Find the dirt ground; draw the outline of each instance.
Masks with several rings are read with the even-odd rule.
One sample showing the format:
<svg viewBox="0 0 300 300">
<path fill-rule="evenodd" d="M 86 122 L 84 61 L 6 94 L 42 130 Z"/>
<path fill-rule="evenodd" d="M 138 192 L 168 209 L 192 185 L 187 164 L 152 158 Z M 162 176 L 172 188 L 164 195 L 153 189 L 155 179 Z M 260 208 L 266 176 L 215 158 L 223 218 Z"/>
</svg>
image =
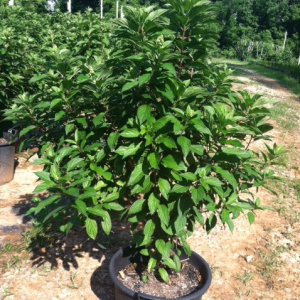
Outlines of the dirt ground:
<svg viewBox="0 0 300 300">
<path fill-rule="evenodd" d="M 262 190 L 258 195 L 264 205 L 272 206 L 273 211 L 261 211 L 256 213 L 256 221 L 250 226 L 246 217 L 240 217 L 235 223 L 235 230 L 232 235 L 227 229 L 220 226 L 208 236 L 199 228 L 189 240 L 192 249 L 204 257 L 211 266 L 213 277 L 212 285 L 202 300 L 265 299 L 288 299 L 293 300 L 300 299 L 300 159 L 299 155 L 300 143 L 298 127 L 300 120 L 300 99 L 271 79 L 261 76 L 254 72 L 243 68 L 243 73 L 237 78 L 246 84 L 236 84 L 235 89 L 243 88 L 252 93 L 262 93 L 264 97 L 278 100 L 271 109 L 280 113 L 275 114 L 272 122 L 275 127 L 272 133 L 277 144 L 284 145 L 288 151 L 283 158 L 285 165 L 276 171 L 286 180 L 275 187 L 278 197 Z M 130 238 L 124 224 L 114 223 L 113 233 L 109 238 L 100 236 L 96 242 L 89 241 L 81 230 L 74 230 L 68 236 L 57 239 L 50 245 L 27 252 L 22 245 L 30 240 L 30 235 L 23 232 L 30 230 L 30 221 L 22 216 L 30 205 L 33 189 L 37 185 L 34 173 L 38 168 L 26 160 L 26 154 L 17 155 L 18 163 L 14 179 L 10 183 L 0 186 L 0 300 L 39 299 L 54 300 L 63 299 L 114 300 L 114 288 L 108 276 L 108 267 L 109 259 L 118 248 L 127 244 Z M 284 124 L 290 124 L 291 118 L 296 125 L 292 128 Z"/>
</svg>

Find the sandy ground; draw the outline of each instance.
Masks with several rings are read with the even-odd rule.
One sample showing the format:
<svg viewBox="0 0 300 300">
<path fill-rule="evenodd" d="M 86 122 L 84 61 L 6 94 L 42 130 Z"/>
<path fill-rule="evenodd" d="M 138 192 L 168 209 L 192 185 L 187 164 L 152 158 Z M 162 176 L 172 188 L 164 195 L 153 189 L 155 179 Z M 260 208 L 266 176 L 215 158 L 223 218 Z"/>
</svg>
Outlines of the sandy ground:
<svg viewBox="0 0 300 300">
<path fill-rule="evenodd" d="M 211 266 L 213 277 L 212 285 L 203 300 L 260 299 L 300 299 L 300 202 L 294 192 L 287 189 L 284 194 L 276 197 L 262 190 L 259 195 L 264 205 L 272 206 L 278 210 L 256 212 L 256 222 L 250 226 L 245 216 L 236 220 L 233 234 L 229 233 L 227 228 L 220 226 L 208 236 L 199 227 L 189 241 L 192 249 L 202 255 Z M 108 267 L 109 259 L 118 248 L 129 243 L 129 238 L 124 224 L 115 223 L 112 236 L 108 238 L 100 236 L 96 242 L 89 241 L 82 231 L 74 230 L 66 237 L 62 237 L 49 246 L 36 249 L 31 252 L 10 250 L 6 248 L 0 248 L 0 300 L 39 299 L 54 300 L 63 299 L 114 300 L 114 288 L 108 276 Z M 30 228 L 30 220 L 23 217 L 23 213 L 28 209 L 33 189 L 37 185 L 34 173 L 38 168 L 26 161 L 26 154 L 16 156 L 19 162 L 14 178 L 10 183 L 0 186 L 0 247 L 8 244 L 17 245 L 21 238 L 22 233 Z M 299 114 L 300 107 L 295 95 L 272 80 L 259 75 L 249 70 L 239 79 L 247 85 L 235 85 L 236 89 L 243 88 L 252 93 L 260 92 L 266 97 L 285 102 L 295 110 L 295 114 Z M 288 167 L 282 171 L 282 175 L 292 181 L 299 180 L 300 159 L 296 154 L 300 147 L 300 140 L 297 130 L 285 131 L 276 125 L 273 134 L 277 143 L 284 145 L 295 153 L 288 156 Z"/>
</svg>

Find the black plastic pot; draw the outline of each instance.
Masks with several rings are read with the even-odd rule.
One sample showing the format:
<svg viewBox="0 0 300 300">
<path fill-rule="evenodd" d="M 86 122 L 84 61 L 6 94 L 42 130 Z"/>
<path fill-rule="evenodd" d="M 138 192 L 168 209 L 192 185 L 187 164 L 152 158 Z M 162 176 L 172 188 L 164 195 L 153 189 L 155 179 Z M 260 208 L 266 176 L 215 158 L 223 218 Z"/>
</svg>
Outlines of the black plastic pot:
<svg viewBox="0 0 300 300">
<path fill-rule="evenodd" d="M 161 300 L 167 298 L 162 298 L 141 293 L 138 293 L 128 288 L 121 283 L 117 278 L 119 271 L 123 270 L 126 266 L 134 262 L 131 247 L 127 247 L 122 249 L 115 253 L 110 262 L 109 267 L 109 274 L 115 286 L 115 300 Z M 175 298 L 178 300 L 197 300 L 201 299 L 204 294 L 208 289 L 211 283 L 212 276 L 211 271 L 207 263 L 201 256 L 194 252 L 193 252 L 188 262 L 196 268 L 198 269 L 203 279 L 204 284 L 202 288 L 191 294 L 180 298 Z"/>
<path fill-rule="evenodd" d="M 8 142 L 4 143 L 0 143 L 0 185 L 7 183 L 13 179 L 14 173 L 14 164 L 15 146 L 16 140 L 12 141 L 11 140 L 17 132 L 13 130 L 9 130 L 9 132 L 3 134 L 3 138 Z"/>
</svg>

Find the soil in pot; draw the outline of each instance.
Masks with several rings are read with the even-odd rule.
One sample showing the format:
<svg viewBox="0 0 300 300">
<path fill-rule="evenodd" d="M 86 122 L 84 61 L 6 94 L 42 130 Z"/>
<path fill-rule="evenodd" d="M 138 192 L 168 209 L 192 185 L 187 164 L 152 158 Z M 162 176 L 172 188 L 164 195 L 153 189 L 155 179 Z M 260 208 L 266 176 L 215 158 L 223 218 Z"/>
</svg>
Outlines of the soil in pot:
<svg viewBox="0 0 300 300">
<path fill-rule="evenodd" d="M 118 278 L 123 285 L 136 292 L 146 294 L 163 298 L 174 299 L 182 297 L 190 294 L 195 292 L 203 287 L 202 278 L 198 270 L 193 266 L 186 261 L 182 263 L 182 269 L 180 273 L 170 270 L 169 275 L 169 282 L 167 283 L 161 281 L 154 276 L 147 273 L 147 267 L 138 265 L 135 263 L 129 265 L 119 272 Z M 142 275 L 146 280 L 145 284 L 141 279 Z"/>
</svg>

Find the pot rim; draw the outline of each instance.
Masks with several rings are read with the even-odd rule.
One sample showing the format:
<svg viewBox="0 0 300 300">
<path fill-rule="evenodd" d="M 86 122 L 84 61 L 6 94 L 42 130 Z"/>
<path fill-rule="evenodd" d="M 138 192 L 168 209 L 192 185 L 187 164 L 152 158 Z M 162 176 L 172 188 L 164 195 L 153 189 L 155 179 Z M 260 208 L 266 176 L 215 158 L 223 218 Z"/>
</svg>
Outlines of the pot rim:
<svg viewBox="0 0 300 300">
<path fill-rule="evenodd" d="M 117 277 L 114 270 L 115 261 L 120 257 L 123 258 L 123 251 L 126 247 L 118 250 L 113 256 L 110 261 L 109 266 L 109 275 L 113 282 L 119 289 L 127 294 L 134 299 L 157 300 L 191 300 L 196 298 L 194 297 L 201 297 L 208 289 L 210 285 L 212 280 L 212 276 L 210 268 L 207 262 L 200 255 L 193 251 L 190 257 L 193 257 L 200 261 L 207 276 L 207 279 L 204 284 L 202 288 L 190 294 L 177 298 L 163 298 L 142 293 L 136 292 L 123 285 Z"/>
</svg>

